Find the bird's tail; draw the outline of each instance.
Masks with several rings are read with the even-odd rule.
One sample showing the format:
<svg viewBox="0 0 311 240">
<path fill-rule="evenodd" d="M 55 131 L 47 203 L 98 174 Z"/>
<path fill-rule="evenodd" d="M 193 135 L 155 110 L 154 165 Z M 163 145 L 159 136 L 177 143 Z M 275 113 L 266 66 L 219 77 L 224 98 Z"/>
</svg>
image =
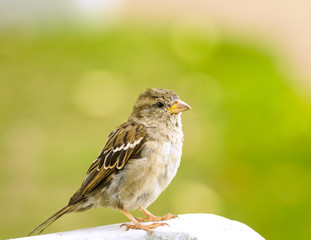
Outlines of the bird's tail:
<svg viewBox="0 0 311 240">
<path fill-rule="evenodd" d="M 73 209 L 73 205 L 68 205 L 66 206 L 57 212 L 52 216 L 45 221 L 34 229 L 32 232 L 30 232 L 28 236 L 32 235 L 37 232 L 38 232 L 39 235 L 42 232 L 50 225 L 59 218 L 65 214 L 72 211 Z"/>
</svg>

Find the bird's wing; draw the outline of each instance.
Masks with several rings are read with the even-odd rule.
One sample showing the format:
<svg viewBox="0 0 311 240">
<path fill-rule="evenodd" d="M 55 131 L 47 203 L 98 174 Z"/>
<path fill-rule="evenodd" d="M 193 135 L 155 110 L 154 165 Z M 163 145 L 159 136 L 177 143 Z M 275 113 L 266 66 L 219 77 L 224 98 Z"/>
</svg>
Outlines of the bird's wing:
<svg viewBox="0 0 311 240">
<path fill-rule="evenodd" d="M 109 137 L 104 147 L 99 156 L 92 164 L 88 170 L 85 178 L 80 188 L 73 196 L 68 203 L 71 205 L 76 203 L 83 199 L 91 193 L 98 185 L 103 186 L 107 185 L 111 180 L 115 172 L 123 168 L 130 158 L 138 158 L 143 147 L 145 140 L 146 142 L 147 134 L 144 125 L 135 124 L 135 123 L 126 122 L 116 129 L 110 133 Z"/>
</svg>

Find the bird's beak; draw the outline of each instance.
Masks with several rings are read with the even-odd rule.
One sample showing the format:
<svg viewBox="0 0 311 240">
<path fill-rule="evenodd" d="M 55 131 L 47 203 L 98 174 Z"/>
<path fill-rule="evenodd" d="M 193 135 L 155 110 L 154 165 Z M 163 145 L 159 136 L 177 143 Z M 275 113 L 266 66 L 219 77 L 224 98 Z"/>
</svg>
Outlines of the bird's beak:
<svg viewBox="0 0 311 240">
<path fill-rule="evenodd" d="M 167 108 L 167 112 L 169 112 L 175 114 L 186 111 L 187 110 L 191 109 L 191 107 L 186 103 L 179 99 L 177 101 L 176 99 L 174 103 L 168 110 Z"/>
</svg>

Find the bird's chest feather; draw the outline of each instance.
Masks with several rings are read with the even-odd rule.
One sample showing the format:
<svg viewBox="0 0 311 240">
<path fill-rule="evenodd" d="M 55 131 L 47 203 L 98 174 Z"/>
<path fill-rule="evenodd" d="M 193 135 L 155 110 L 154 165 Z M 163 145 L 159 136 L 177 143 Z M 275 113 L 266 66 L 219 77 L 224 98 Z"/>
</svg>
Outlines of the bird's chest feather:
<svg viewBox="0 0 311 240">
<path fill-rule="evenodd" d="M 134 209 L 139 206 L 144 206 L 146 207 L 153 202 L 168 185 L 176 174 L 178 168 L 180 164 L 182 149 L 182 135 L 180 135 L 169 141 L 148 141 L 143 150 L 140 159 L 134 159 L 128 163 L 124 170 L 124 181 L 120 189 L 119 196 L 124 202 L 128 209 L 132 208 Z"/>
<path fill-rule="evenodd" d="M 175 175 L 180 163 L 181 153 L 182 141 L 170 142 L 163 142 L 149 141 L 144 148 L 140 159 L 133 159 L 126 167 L 125 171 L 125 175 L 126 179 L 131 179 L 130 182 L 134 191 L 135 185 L 139 189 L 144 188 L 145 185 L 158 185 L 156 187 L 162 190 L 167 187 L 168 184 L 172 179 Z"/>
<path fill-rule="evenodd" d="M 143 169 L 145 174 L 145 178 L 150 178 L 150 181 L 154 181 L 158 183 L 160 188 L 166 188 L 168 184 L 172 179 L 175 175 L 180 163 L 181 155 L 182 141 L 177 140 L 174 142 L 169 141 L 167 142 L 160 142 L 162 143 L 152 141 L 147 144 L 142 155 L 144 160 Z"/>
</svg>

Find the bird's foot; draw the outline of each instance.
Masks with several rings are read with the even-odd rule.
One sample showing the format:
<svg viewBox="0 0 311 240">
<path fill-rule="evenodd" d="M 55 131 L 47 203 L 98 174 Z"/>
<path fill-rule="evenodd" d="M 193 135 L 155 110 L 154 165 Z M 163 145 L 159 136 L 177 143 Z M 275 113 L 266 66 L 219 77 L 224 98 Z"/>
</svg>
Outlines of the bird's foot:
<svg viewBox="0 0 311 240">
<path fill-rule="evenodd" d="M 160 217 L 159 216 L 155 216 L 151 214 L 146 214 L 147 218 L 136 218 L 137 221 L 142 222 L 159 221 L 168 220 L 173 219 L 178 217 L 179 216 L 169 213 L 165 215 Z"/>
<path fill-rule="evenodd" d="M 144 230 L 150 233 L 151 234 L 154 232 L 151 230 L 161 226 L 165 226 L 169 224 L 165 223 L 153 223 L 148 225 L 144 225 L 139 223 L 134 223 L 132 224 L 123 224 L 119 227 L 121 227 L 125 226 L 126 227 L 126 231 L 128 231 L 130 229 L 137 229 Z"/>
</svg>

